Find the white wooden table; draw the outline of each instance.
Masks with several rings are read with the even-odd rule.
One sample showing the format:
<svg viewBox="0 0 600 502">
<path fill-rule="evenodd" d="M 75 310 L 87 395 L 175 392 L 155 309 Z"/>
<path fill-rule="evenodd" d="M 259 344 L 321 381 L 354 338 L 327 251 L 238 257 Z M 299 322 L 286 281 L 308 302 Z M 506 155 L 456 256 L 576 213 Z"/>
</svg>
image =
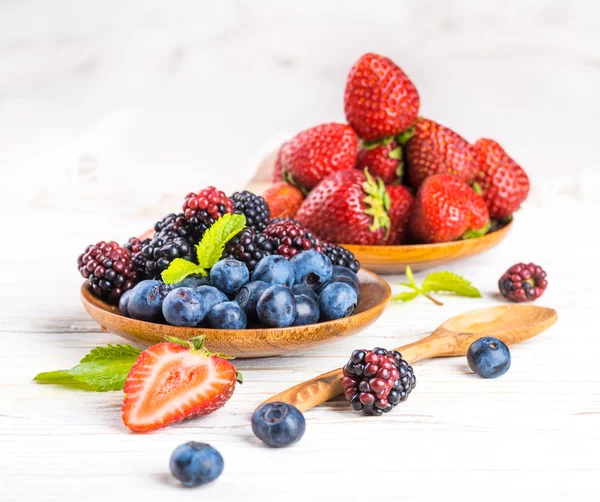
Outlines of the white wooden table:
<svg viewBox="0 0 600 502">
<path fill-rule="evenodd" d="M 424 299 L 390 307 L 379 321 L 361 334 L 301 354 L 236 362 L 246 379 L 223 409 L 210 416 L 145 435 L 132 434 L 121 423 L 122 392 L 91 393 L 31 383 L 36 372 L 71 367 L 94 346 L 121 342 L 116 336 L 101 332 L 79 304 L 75 257 L 86 244 L 105 237 L 123 241 L 147 224 L 141 220 L 109 221 L 105 218 L 51 213 L 6 214 L 0 261 L 3 265 L 0 293 L 0 501 L 56 500 L 262 500 L 266 497 L 283 497 L 287 500 L 357 500 L 377 493 L 397 499 L 497 500 L 520 496 L 555 499 L 590 500 L 597 495 L 600 470 L 600 389 L 597 280 L 598 238 L 594 232 L 556 231 L 558 223 L 578 214 L 583 228 L 593 229 L 594 219 L 583 212 L 583 206 L 573 205 L 563 211 L 527 207 L 517 215 L 514 231 L 501 246 L 482 256 L 448 267 L 472 280 L 483 292 L 483 299 L 448 298 L 441 308 Z M 418 384 L 407 402 L 382 418 L 365 418 L 353 413 L 341 398 L 306 413 L 307 431 L 301 442 L 289 449 L 271 450 L 254 438 L 248 421 L 255 406 L 270 395 L 344 363 L 353 348 L 378 346 L 395 347 L 420 338 L 447 318 L 468 309 L 501 303 L 495 283 L 505 268 L 520 260 L 534 260 L 547 269 L 550 286 L 538 303 L 558 309 L 560 321 L 546 333 L 512 349 L 512 368 L 497 380 L 485 380 L 472 375 L 464 358 L 424 361 L 415 365 Z M 191 439 L 212 444 L 225 456 L 225 471 L 216 483 L 197 489 L 181 489 L 168 473 L 168 458 L 175 446 Z M 30 228 L 39 229 L 33 239 Z M 20 247 L 21 255 L 8 242 Z"/>
</svg>

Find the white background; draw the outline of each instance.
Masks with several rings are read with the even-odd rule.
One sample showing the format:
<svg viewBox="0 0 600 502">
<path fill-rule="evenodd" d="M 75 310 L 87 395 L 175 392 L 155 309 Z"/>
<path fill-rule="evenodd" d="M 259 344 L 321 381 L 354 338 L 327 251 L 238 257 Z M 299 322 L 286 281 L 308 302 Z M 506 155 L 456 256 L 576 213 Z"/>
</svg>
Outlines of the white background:
<svg viewBox="0 0 600 502">
<path fill-rule="evenodd" d="M 0 315 L 0 499 L 116 500 L 208 497 L 213 500 L 337 498 L 492 499 L 522 496 L 582 500 L 598 496 L 600 408 L 597 319 L 600 98 L 600 4 L 592 1 L 429 1 L 177 2 L 0 0 L 0 218 L 2 222 Z M 529 172 L 533 189 L 506 243 L 489 253 L 449 268 L 470 278 L 485 294 L 482 300 L 449 299 L 442 309 L 423 301 L 390 308 L 379 323 L 356 337 L 296 356 L 239 363 L 247 382 L 224 409 L 210 417 L 146 436 L 129 435 L 119 421 L 120 393 L 90 394 L 33 385 L 30 380 L 36 372 L 72 366 L 93 346 L 120 340 L 99 330 L 79 306 L 75 257 L 88 243 L 102 239 L 126 240 L 167 212 L 177 210 L 185 193 L 213 183 L 228 191 L 243 187 L 264 151 L 280 137 L 321 122 L 343 120 L 343 87 L 348 68 L 365 51 L 381 52 L 396 61 L 414 81 L 421 95 L 422 114 L 452 127 L 472 142 L 483 135 L 497 139 Z M 549 271 L 550 288 L 539 303 L 559 310 L 560 323 L 542 337 L 513 350 L 513 369 L 493 383 L 472 377 L 463 360 L 433 361 L 416 365 L 419 386 L 407 404 L 382 420 L 365 420 L 349 412 L 341 400 L 307 413 L 308 433 L 293 450 L 265 450 L 253 439 L 248 425 L 251 409 L 270 394 L 342 364 L 352 348 L 377 344 L 399 345 L 419 338 L 450 316 L 471 308 L 499 303 L 495 282 L 504 269 L 521 260 L 538 262 Z M 167 457 L 176 445 L 190 439 L 210 441 L 225 455 L 227 469 L 218 483 L 199 491 L 175 490 L 166 473 Z"/>
</svg>

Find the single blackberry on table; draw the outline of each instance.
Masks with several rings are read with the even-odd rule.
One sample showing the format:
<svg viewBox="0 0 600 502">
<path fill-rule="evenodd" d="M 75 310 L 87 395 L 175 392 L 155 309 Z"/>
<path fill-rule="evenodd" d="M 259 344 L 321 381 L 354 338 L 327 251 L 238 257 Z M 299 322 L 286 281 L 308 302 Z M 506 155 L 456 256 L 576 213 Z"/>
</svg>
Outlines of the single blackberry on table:
<svg viewBox="0 0 600 502">
<path fill-rule="evenodd" d="M 262 234 L 257 234 L 255 230 L 247 226 L 245 229 L 227 243 L 224 251 L 223 258 L 231 258 L 245 263 L 251 273 L 260 260 L 265 257 L 274 253 L 274 247 L 270 240 Z"/>
<path fill-rule="evenodd" d="M 196 254 L 194 250 L 194 246 L 188 238 L 180 236 L 175 232 L 170 232 L 163 230 L 157 234 L 149 243 L 142 247 L 141 251 L 135 254 L 133 259 L 136 269 L 142 270 L 144 277 L 148 279 L 156 279 L 160 278 L 161 272 L 168 268 L 171 262 L 176 258 L 181 258 L 196 263 Z"/>
<path fill-rule="evenodd" d="M 532 301 L 540 297 L 544 292 L 548 284 L 546 277 L 546 272 L 539 266 L 532 263 L 527 264 L 519 263 L 514 265 L 505 272 L 499 281 L 499 288 L 502 295 L 506 298 L 514 302 L 519 302 Z"/>
<path fill-rule="evenodd" d="M 398 404 L 405 401 L 416 385 L 416 379 L 412 368 L 398 351 L 389 352 L 385 349 L 377 347 L 370 351 L 364 350 L 354 350 L 348 363 L 344 366 L 342 383 L 346 397 L 355 411 L 361 411 L 365 415 L 372 415 L 379 416 L 390 411 Z"/>
<path fill-rule="evenodd" d="M 187 195 L 183 205 L 184 215 L 186 219 L 199 223 L 200 222 L 210 226 L 218 219 L 225 214 L 234 212 L 234 205 L 233 200 L 227 197 L 224 192 L 218 190 L 214 187 L 210 186 L 197 193 L 192 192 Z"/>
<path fill-rule="evenodd" d="M 107 242 L 101 241 L 96 244 L 88 246 L 83 254 L 78 257 L 78 267 L 82 276 L 88 280 L 93 294 L 113 304 L 117 304 L 122 294 L 133 287 L 138 281 L 138 275 L 133 265 L 131 252 L 113 241 Z"/>
<path fill-rule="evenodd" d="M 323 246 L 323 253 L 329 257 L 333 264 L 346 267 L 356 273 L 360 270 L 360 262 L 355 257 L 353 253 L 347 249 L 341 246 L 333 244 L 325 243 Z"/>
<path fill-rule="evenodd" d="M 263 235 L 270 240 L 274 248 L 274 252 L 288 259 L 301 252 L 313 249 L 319 252 L 323 250 L 321 242 L 316 238 L 306 229 L 301 225 L 293 220 L 282 219 L 275 222 L 270 222 L 266 229 L 263 231 Z"/>
<path fill-rule="evenodd" d="M 247 227 L 250 227 L 259 232 L 263 231 L 266 227 L 270 218 L 270 210 L 268 205 L 263 197 L 254 194 L 248 191 L 244 191 L 240 192 L 235 192 L 231 197 L 234 204 L 234 213 L 245 215 Z"/>
</svg>

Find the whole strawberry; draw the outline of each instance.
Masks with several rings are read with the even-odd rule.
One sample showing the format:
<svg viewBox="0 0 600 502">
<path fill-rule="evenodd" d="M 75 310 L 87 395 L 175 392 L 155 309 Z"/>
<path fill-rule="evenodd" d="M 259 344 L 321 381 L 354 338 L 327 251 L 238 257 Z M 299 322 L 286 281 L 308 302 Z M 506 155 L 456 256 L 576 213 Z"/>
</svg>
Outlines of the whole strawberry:
<svg viewBox="0 0 600 502">
<path fill-rule="evenodd" d="M 272 183 L 277 183 L 285 181 L 284 169 L 282 161 L 289 157 L 289 141 L 282 144 L 277 153 L 272 175 Z"/>
<path fill-rule="evenodd" d="M 410 229 L 413 237 L 421 242 L 428 243 L 448 242 L 462 238 L 470 238 L 483 235 L 489 230 L 490 224 L 489 214 L 484 201 L 472 188 L 455 176 L 447 175 L 433 175 L 426 179 L 419 189 L 415 201 L 410 223 Z"/>
<path fill-rule="evenodd" d="M 232 395 L 237 381 L 241 382 L 241 376 L 230 361 L 226 360 L 222 355 L 211 354 L 203 345 L 205 336 L 200 336 L 187 341 L 169 338 L 170 341 L 157 344 L 142 352 L 129 372 L 124 388 L 125 398 L 122 410 L 122 419 L 126 426 L 135 432 L 148 432 L 187 418 L 207 415 L 222 407 Z"/>
<path fill-rule="evenodd" d="M 473 145 L 479 165 L 479 169 L 476 180 L 481 189 L 483 197 L 487 205 L 491 218 L 500 219 L 508 217 L 519 208 L 522 202 L 527 198 L 530 186 L 528 177 L 524 170 L 510 157 L 506 153 L 502 147 L 494 140 L 482 138 Z"/>
<path fill-rule="evenodd" d="M 305 197 L 299 189 L 285 182 L 281 182 L 275 184 L 270 187 L 263 193 L 263 197 L 269 206 L 272 218 L 293 218 Z"/>
<path fill-rule="evenodd" d="M 479 169 L 474 149 L 466 140 L 453 131 L 429 119 L 420 118 L 415 128 L 415 133 L 407 142 L 404 153 L 407 173 L 410 184 L 417 190 L 427 177 L 436 174 L 451 174 L 470 184 L 475 178 Z"/>
<path fill-rule="evenodd" d="M 309 229 L 320 239 L 333 243 L 366 244 L 382 244 L 390 227 L 390 219 L 388 214 L 389 200 L 384 184 L 381 180 L 374 180 L 367 172 L 363 173 L 355 169 L 351 169 L 334 173 L 325 179 L 311 191 L 296 214 L 296 220 Z"/>
<path fill-rule="evenodd" d="M 311 190 L 325 177 L 334 172 L 353 168 L 356 162 L 357 148 L 358 141 L 355 133 L 349 125 L 335 123 L 327 123 L 302 131 L 280 148 L 276 162 L 275 172 L 281 169 L 283 177 L 295 185 L 305 190 Z"/>
<path fill-rule="evenodd" d="M 390 201 L 389 215 L 390 219 L 390 231 L 385 243 L 389 245 L 396 245 L 403 244 L 408 240 L 409 234 L 409 225 L 414 201 L 414 197 L 409 189 L 402 185 L 391 185 L 386 187 Z"/>
<path fill-rule="evenodd" d="M 414 85 L 402 70 L 388 58 L 375 54 L 369 53 L 362 56 L 351 69 L 347 78 L 344 101 L 346 118 L 348 122 L 361 138 L 367 141 L 372 141 L 397 135 L 411 126 L 417 121 L 420 102 L 419 95 Z"/>
<path fill-rule="evenodd" d="M 381 178 L 386 185 L 388 185 L 400 179 L 402 175 L 402 149 L 393 138 L 389 138 L 389 140 L 373 145 L 363 143 L 359 148 L 357 159 L 356 168 L 362 171 L 366 168 L 375 176 Z"/>
</svg>

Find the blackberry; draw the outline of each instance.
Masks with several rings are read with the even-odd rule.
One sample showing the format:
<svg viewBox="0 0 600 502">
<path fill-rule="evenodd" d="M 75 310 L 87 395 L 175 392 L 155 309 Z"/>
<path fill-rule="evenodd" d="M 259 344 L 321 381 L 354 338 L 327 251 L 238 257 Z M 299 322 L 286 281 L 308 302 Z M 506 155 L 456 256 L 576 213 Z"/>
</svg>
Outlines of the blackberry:
<svg viewBox="0 0 600 502">
<path fill-rule="evenodd" d="M 228 198 L 224 193 L 211 186 L 204 189 L 197 193 L 190 192 L 186 197 L 183 205 L 184 215 L 186 219 L 210 226 L 218 219 L 225 214 L 234 212 L 234 205 L 232 199 Z"/>
<path fill-rule="evenodd" d="M 141 251 L 142 247 L 150 242 L 151 239 L 149 238 L 142 240 L 136 237 L 131 237 L 123 247 L 131 252 L 132 256 Z"/>
<path fill-rule="evenodd" d="M 356 273 L 360 270 L 360 263 L 351 251 L 338 245 L 325 243 L 327 244 L 323 244 L 323 253 L 329 257 L 333 264 L 346 267 Z"/>
<path fill-rule="evenodd" d="M 322 252 L 322 243 L 316 238 L 306 229 L 294 220 L 281 219 L 275 222 L 270 222 L 266 229 L 263 231 L 263 235 L 267 237 L 271 242 L 274 248 L 274 252 L 288 259 L 301 252 L 312 249 Z"/>
<path fill-rule="evenodd" d="M 262 234 L 258 234 L 254 229 L 247 227 L 243 231 L 228 242 L 224 251 L 223 258 L 232 258 L 245 263 L 251 273 L 254 270 L 259 261 L 263 258 L 274 253 L 274 248 L 270 240 Z"/>
<path fill-rule="evenodd" d="M 506 298 L 514 302 L 519 302 L 532 301 L 540 297 L 544 292 L 547 286 L 546 273 L 541 267 L 532 263 L 529 264 L 519 263 L 509 268 L 499 280 L 499 288 L 502 295 Z"/>
<path fill-rule="evenodd" d="M 398 351 L 389 352 L 385 349 L 377 347 L 371 351 L 363 350 L 355 350 L 343 370 L 344 376 L 342 382 L 346 397 L 355 411 L 361 411 L 365 415 L 372 415 L 379 416 L 390 411 L 398 404 L 405 401 L 416 385 L 416 379 L 412 368 Z"/>
<path fill-rule="evenodd" d="M 185 238 L 189 244 L 194 245 L 200 242 L 204 234 L 210 225 L 199 219 L 198 217 L 194 216 L 189 219 L 186 218 L 183 213 L 175 214 L 173 213 L 166 216 L 155 224 L 155 228 L 156 234 L 163 232 L 167 232 Z"/>
<path fill-rule="evenodd" d="M 259 232 L 263 231 L 266 227 L 270 218 L 270 210 L 268 205 L 263 197 L 254 194 L 248 191 L 243 191 L 241 192 L 235 192 L 231 197 L 234 204 L 234 212 L 237 214 L 242 214 L 246 216 L 247 227 L 250 227 Z"/>
<path fill-rule="evenodd" d="M 196 254 L 194 251 L 194 246 L 188 238 L 180 236 L 177 232 L 164 230 L 156 234 L 151 241 L 142 247 L 141 251 L 135 254 L 133 258 L 133 262 L 136 268 L 141 271 L 144 277 L 148 279 L 159 279 L 161 272 L 165 270 L 175 258 L 181 258 L 196 263 Z"/>
<path fill-rule="evenodd" d="M 83 254 L 78 257 L 78 267 L 82 276 L 88 280 L 93 294 L 113 304 L 117 304 L 122 294 L 133 287 L 138 281 L 138 275 L 133 265 L 131 252 L 113 241 L 107 242 L 101 241 L 94 245 L 89 245 Z"/>
</svg>

